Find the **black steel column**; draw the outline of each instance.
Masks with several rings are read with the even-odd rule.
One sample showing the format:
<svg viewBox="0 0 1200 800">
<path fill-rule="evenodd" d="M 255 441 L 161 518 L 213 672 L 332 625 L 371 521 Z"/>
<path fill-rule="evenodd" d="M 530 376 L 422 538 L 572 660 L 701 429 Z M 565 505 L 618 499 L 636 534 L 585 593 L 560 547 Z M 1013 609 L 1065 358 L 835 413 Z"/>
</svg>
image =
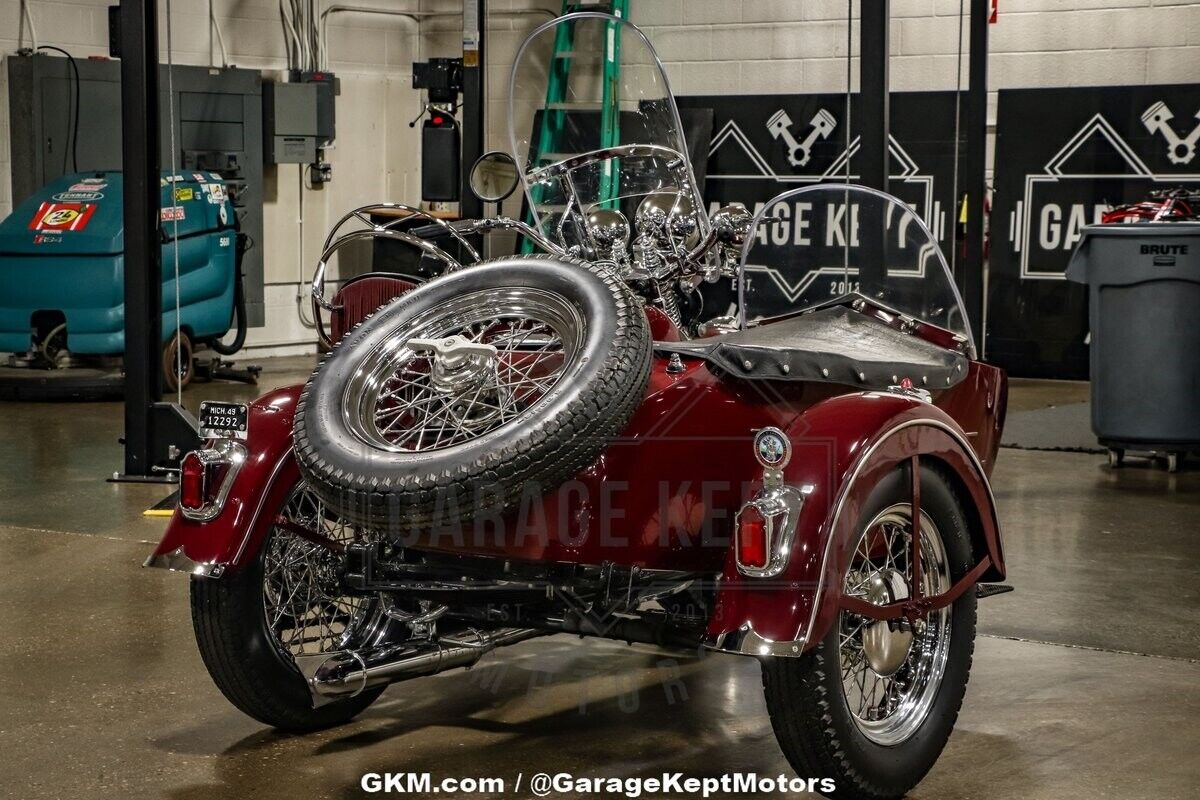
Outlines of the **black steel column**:
<svg viewBox="0 0 1200 800">
<path fill-rule="evenodd" d="M 859 160 L 861 181 L 866 186 L 887 191 L 889 165 L 888 138 L 890 126 L 889 77 L 890 38 L 889 34 L 890 0 L 861 0 L 860 58 L 860 110 L 856 126 L 861 132 Z"/>
<path fill-rule="evenodd" d="M 484 152 L 485 132 L 485 98 L 484 85 L 486 58 L 486 0 L 463 0 L 463 42 L 464 46 L 462 138 L 461 156 L 462 160 L 460 198 L 460 216 L 464 218 L 480 218 L 483 214 L 482 204 L 470 190 L 470 169 Z"/>
<path fill-rule="evenodd" d="M 986 175 L 988 26 L 991 12 L 989 0 L 970 0 L 969 60 L 969 86 L 966 100 L 965 145 L 962 174 L 968 212 L 963 253 L 956 277 L 977 344 L 982 350 L 982 327 L 984 316 L 984 259 Z"/>
<path fill-rule="evenodd" d="M 120 9 L 123 187 L 124 217 L 124 290 L 125 446 L 124 475 L 149 476 L 154 462 L 152 457 L 151 406 L 162 397 L 161 352 L 162 339 L 159 163 L 160 159 L 157 0 L 121 0 Z"/>
</svg>

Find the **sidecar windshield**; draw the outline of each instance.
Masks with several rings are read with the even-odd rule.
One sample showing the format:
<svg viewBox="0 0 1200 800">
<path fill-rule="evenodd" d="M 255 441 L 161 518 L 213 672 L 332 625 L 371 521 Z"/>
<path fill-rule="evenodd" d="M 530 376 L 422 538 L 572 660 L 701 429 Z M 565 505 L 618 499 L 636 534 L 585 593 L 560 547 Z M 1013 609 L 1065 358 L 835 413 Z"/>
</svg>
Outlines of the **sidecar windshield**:
<svg viewBox="0 0 1200 800">
<path fill-rule="evenodd" d="M 521 169 L 532 223 L 548 237 L 567 247 L 582 241 L 581 221 L 592 209 L 607 208 L 622 211 L 631 222 L 639 204 L 649 193 L 666 192 L 694 196 L 694 181 L 687 159 L 686 141 L 664 69 L 645 35 L 633 24 L 608 14 L 587 12 L 565 15 L 537 29 L 523 42 L 513 65 L 509 93 L 509 131 L 513 155 Z M 587 159 L 587 153 L 629 145 L 644 145 L 640 154 Z M 703 229 L 708 220 L 697 220 Z M 584 162 L 575 167 L 572 158 Z"/>
<path fill-rule="evenodd" d="M 800 188 L 782 194 L 769 201 L 756 216 L 753 231 L 744 248 L 739 278 L 739 303 L 744 327 L 858 295 L 895 311 L 945 329 L 964 337 L 974 353 L 974 344 L 962 301 L 936 238 L 915 211 L 894 196 L 861 186 L 829 184 Z"/>
</svg>

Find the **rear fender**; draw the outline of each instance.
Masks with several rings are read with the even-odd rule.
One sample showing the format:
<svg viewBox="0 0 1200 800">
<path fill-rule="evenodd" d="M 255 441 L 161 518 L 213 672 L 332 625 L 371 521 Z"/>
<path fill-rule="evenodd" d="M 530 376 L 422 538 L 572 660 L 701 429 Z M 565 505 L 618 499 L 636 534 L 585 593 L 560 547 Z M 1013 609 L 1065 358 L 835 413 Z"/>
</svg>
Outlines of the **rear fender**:
<svg viewBox="0 0 1200 800">
<path fill-rule="evenodd" d="M 968 516 L 976 564 L 988 557 L 991 565 L 982 575 L 981 580 L 1001 580 L 1005 571 L 994 502 L 983 467 L 966 434 L 944 411 L 924 401 L 896 394 L 872 392 L 841 396 L 818 403 L 799 416 L 787 430 L 794 452 L 783 477 L 786 484 L 806 491 L 788 564 L 780 575 L 771 579 L 745 577 L 737 569 L 733 552 L 727 557 L 706 639 L 711 647 L 753 655 L 797 656 L 822 638 L 834 620 L 841 601 L 841 576 L 846 568 L 861 511 L 872 490 L 883 477 L 915 457 L 948 470 Z"/>
<path fill-rule="evenodd" d="M 254 559 L 265 536 L 299 478 L 292 452 L 292 428 L 294 411 L 302 387 L 294 386 L 272 392 L 251 403 L 248 416 L 247 459 L 236 476 L 224 508 L 213 520 L 203 522 L 187 519 L 177 508 L 163 538 L 143 566 L 159 567 L 205 577 L 218 577 L 237 570 Z"/>
</svg>

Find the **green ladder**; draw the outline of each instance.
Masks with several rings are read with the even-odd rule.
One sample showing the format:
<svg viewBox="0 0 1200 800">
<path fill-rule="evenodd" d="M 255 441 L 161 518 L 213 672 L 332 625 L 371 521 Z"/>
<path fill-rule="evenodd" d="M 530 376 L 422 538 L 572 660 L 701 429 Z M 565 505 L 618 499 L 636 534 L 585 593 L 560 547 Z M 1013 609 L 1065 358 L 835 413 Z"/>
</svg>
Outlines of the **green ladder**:
<svg viewBox="0 0 1200 800">
<path fill-rule="evenodd" d="M 558 152 L 568 112 L 572 109 L 566 97 L 574 51 L 574 26 L 563 25 L 557 28 L 548 83 L 547 94 L 537 139 L 537 147 L 533 160 L 540 165 L 561 160 L 562 154 Z M 619 101 L 621 25 L 607 22 L 608 33 L 603 60 L 600 143 L 602 149 L 620 144 L 620 114 Z M 629 0 L 608 0 L 604 2 L 585 3 L 563 0 L 562 15 L 582 11 L 603 11 L 627 20 Z M 614 204 L 619 186 L 619 165 L 612 159 L 604 162 L 600 188 L 601 205 L 610 208 Z M 534 186 L 532 193 L 532 203 L 540 205 L 543 193 L 541 186 Z M 534 245 L 527 238 L 522 244 L 522 252 L 531 253 Z M 533 225 L 533 209 L 526 220 Z"/>
</svg>

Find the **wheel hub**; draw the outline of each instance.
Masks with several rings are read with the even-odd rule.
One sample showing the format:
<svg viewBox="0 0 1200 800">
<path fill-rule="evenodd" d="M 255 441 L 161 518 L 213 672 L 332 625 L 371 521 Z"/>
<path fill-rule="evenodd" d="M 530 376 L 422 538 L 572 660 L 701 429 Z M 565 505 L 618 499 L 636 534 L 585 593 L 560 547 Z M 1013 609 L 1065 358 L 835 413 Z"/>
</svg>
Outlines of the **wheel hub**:
<svg viewBox="0 0 1200 800">
<path fill-rule="evenodd" d="M 416 352 L 433 353 L 432 362 L 431 384 L 439 392 L 451 395 L 459 395 L 476 389 L 490 376 L 495 374 L 497 348 L 492 345 L 472 342 L 462 335 L 457 334 L 438 339 L 411 339 L 408 345 Z"/>
<path fill-rule="evenodd" d="M 913 632 L 907 620 L 902 619 L 892 621 L 878 620 L 863 627 L 862 642 L 864 654 L 872 670 L 882 676 L 893 676 L 908 658 L 913 642 Z M 907 600 L 910 596 L 909 586 L 904 576 L 896 569 L 885 569 L 873 573 L 866 584 L 866 601 L 876 605 L 886 605 Z"/>
</svg>

